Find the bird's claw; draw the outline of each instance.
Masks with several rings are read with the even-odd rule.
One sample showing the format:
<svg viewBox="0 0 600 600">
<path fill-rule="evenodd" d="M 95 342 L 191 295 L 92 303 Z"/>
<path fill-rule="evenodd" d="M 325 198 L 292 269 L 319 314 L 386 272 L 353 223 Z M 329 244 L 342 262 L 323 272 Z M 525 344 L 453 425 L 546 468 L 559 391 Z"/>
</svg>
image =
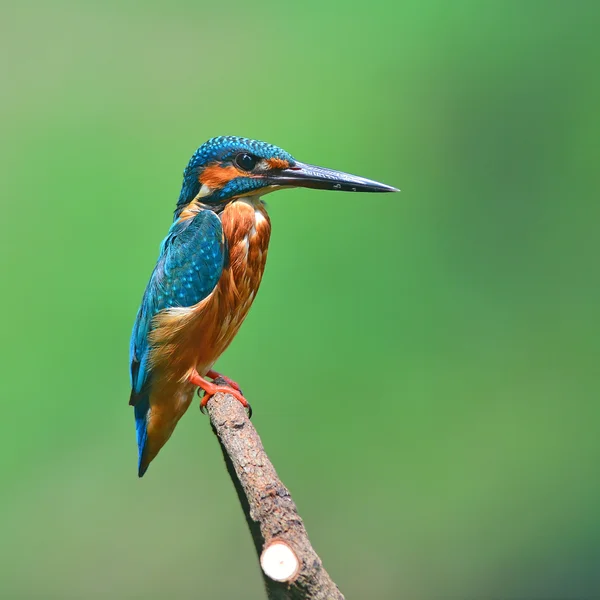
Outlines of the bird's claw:
<svg viewBox="0 0 600 600">
<path fill-rule="evenodd" d="M 243 395 L 243 393 L 238 383 L 230 378 L 212 369 L 207 372 L 207 376 L 214 380 L 215 382 L 219 379 L 223 381 L 230 387 L 239 392 Z"/>
<path fill-rule="evenodd" d="M 243 407 L 247 409 L 249 418 L 251 418 L 253 413 L 252 408 L 250 404 L 241 393 L 241 390 L 238 390 L 232 387 L 221 385 L 216 385 L 213 391 L 206 391 L 201 388 L 198 388 L 197 393 L 200 398 L 200 391 L 204 391 L 204 394 L 200 403 L 200 410 L 202 414 L 207 414 L 207 409 L 206 407 L 208 402 L 215 394 L 220 392 L 231 395 L 242 404 Z"/>
</svg>

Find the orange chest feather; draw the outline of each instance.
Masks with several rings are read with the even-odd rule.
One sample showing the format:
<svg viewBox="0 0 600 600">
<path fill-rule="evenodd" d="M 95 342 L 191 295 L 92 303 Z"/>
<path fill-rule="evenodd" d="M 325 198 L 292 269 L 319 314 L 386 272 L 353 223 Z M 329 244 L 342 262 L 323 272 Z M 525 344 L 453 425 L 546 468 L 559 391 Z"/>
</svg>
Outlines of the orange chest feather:
<svg viewBox="0 0 600 600">
<path fill-rule="evenodd" d="M 266 262 L 271 227 L 268 215 L 257 199 L 243 198 L 229 204 L 221 214 L 222 226 L 228 249 L 229 258 L 214 292 L 198 306 L 193 345 L 197 348 L 196 361 L 200 373 L 212 365 L 233 339 L 246 316 L 251 306 L 260 285 Z"/>
<path fill-rule="evenodd" d="M 244 198 L 229 204 L 224 210 L 221 216 L 224 235 L 228 246 L 229 260 L 224 269 L 216 290 L 216 294 L 225 314 L 229 313 L 234 308 L 240 309 L 239 303 L 251 302 L 259 287 L 265 267 L 271 228 L 270 221 L 265 210 L 258 200 Z"/>
</svg>

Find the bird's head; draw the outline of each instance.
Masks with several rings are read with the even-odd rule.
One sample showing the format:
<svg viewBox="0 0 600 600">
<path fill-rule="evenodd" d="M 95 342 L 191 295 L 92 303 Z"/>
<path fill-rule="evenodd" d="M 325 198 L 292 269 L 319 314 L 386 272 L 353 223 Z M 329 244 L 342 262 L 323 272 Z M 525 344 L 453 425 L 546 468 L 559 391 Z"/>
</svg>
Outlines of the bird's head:
<svg viewBox="0 0 600 600">
<path fill-rule="evenodd" d="M 282 187 L 300 187 L 344 191 L 367 192 L 396 192 L 396 188 L 371 180 L 334 170 L 302 163 L 294 159 L 289 153 L 278 147 L 264 142 L 233 136 L 223 136 L 210 139 L 195 152 L 184 172 L 183 184 L 176 211 L 176 217 L 192 202 L 196 201 L 217 208 L 236 198 L 252 195 L 261 195 Z"/>
</svg>

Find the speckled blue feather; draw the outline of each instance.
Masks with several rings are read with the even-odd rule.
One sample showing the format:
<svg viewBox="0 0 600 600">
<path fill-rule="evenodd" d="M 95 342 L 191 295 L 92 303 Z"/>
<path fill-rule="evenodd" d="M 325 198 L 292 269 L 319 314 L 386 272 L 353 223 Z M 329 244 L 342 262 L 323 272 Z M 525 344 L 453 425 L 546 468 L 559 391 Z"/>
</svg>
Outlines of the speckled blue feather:
<svg viewBox="0 0 600 600">
<path fill-rule="evenodd" d="M 161 310 L 173 307 L 191 307 L 206 298 L 215 287 L 221 275 L 225 259 L 225 250 L 221 222 L 218 216 L 210 210 L 202 210 L 194 218 L 174 222 L 161 246 L 160 255 L 145 292 L 133 329 L 130 347 L 130 362 L 132 393 L 130 403 L 134 405 L 139 456 L 140 462 L 146 440 L 146 424 L 149 407 L 149 396 L 152 383 L 148 362 L 150 349 L 148 342 L 148 336 L 152 329 L 152 320 Z"/>
</svg>

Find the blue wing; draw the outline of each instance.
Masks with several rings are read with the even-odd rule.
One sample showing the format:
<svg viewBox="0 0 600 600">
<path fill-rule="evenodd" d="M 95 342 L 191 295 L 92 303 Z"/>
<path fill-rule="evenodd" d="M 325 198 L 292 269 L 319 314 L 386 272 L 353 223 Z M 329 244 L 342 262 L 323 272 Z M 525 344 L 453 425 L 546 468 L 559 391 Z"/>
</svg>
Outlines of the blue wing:
<svg viewBox="0 0 600 600">
<path fill-rule="evenodd" d="M 208 296 L 215 287 L 221 275 L 225 259 L 225 244 L 221 222 L 218 216 L 210 210 L 202 210 L 192 219 L 174 222 L 161 247 L 160 255 L 144 294 L 133 329 L 130 343 L 131 405 L 135 406 L 136 429 L 140 461 L 146 440 L 147 433 L 146 426 L 149 408 L 149 392 L 152 376 L 148 363 L 150 350 L 148 336 L 153 327 L 153 319 L 160 311 L 172 307 L 188 307 L 196 304 Z"/>
</svg>

